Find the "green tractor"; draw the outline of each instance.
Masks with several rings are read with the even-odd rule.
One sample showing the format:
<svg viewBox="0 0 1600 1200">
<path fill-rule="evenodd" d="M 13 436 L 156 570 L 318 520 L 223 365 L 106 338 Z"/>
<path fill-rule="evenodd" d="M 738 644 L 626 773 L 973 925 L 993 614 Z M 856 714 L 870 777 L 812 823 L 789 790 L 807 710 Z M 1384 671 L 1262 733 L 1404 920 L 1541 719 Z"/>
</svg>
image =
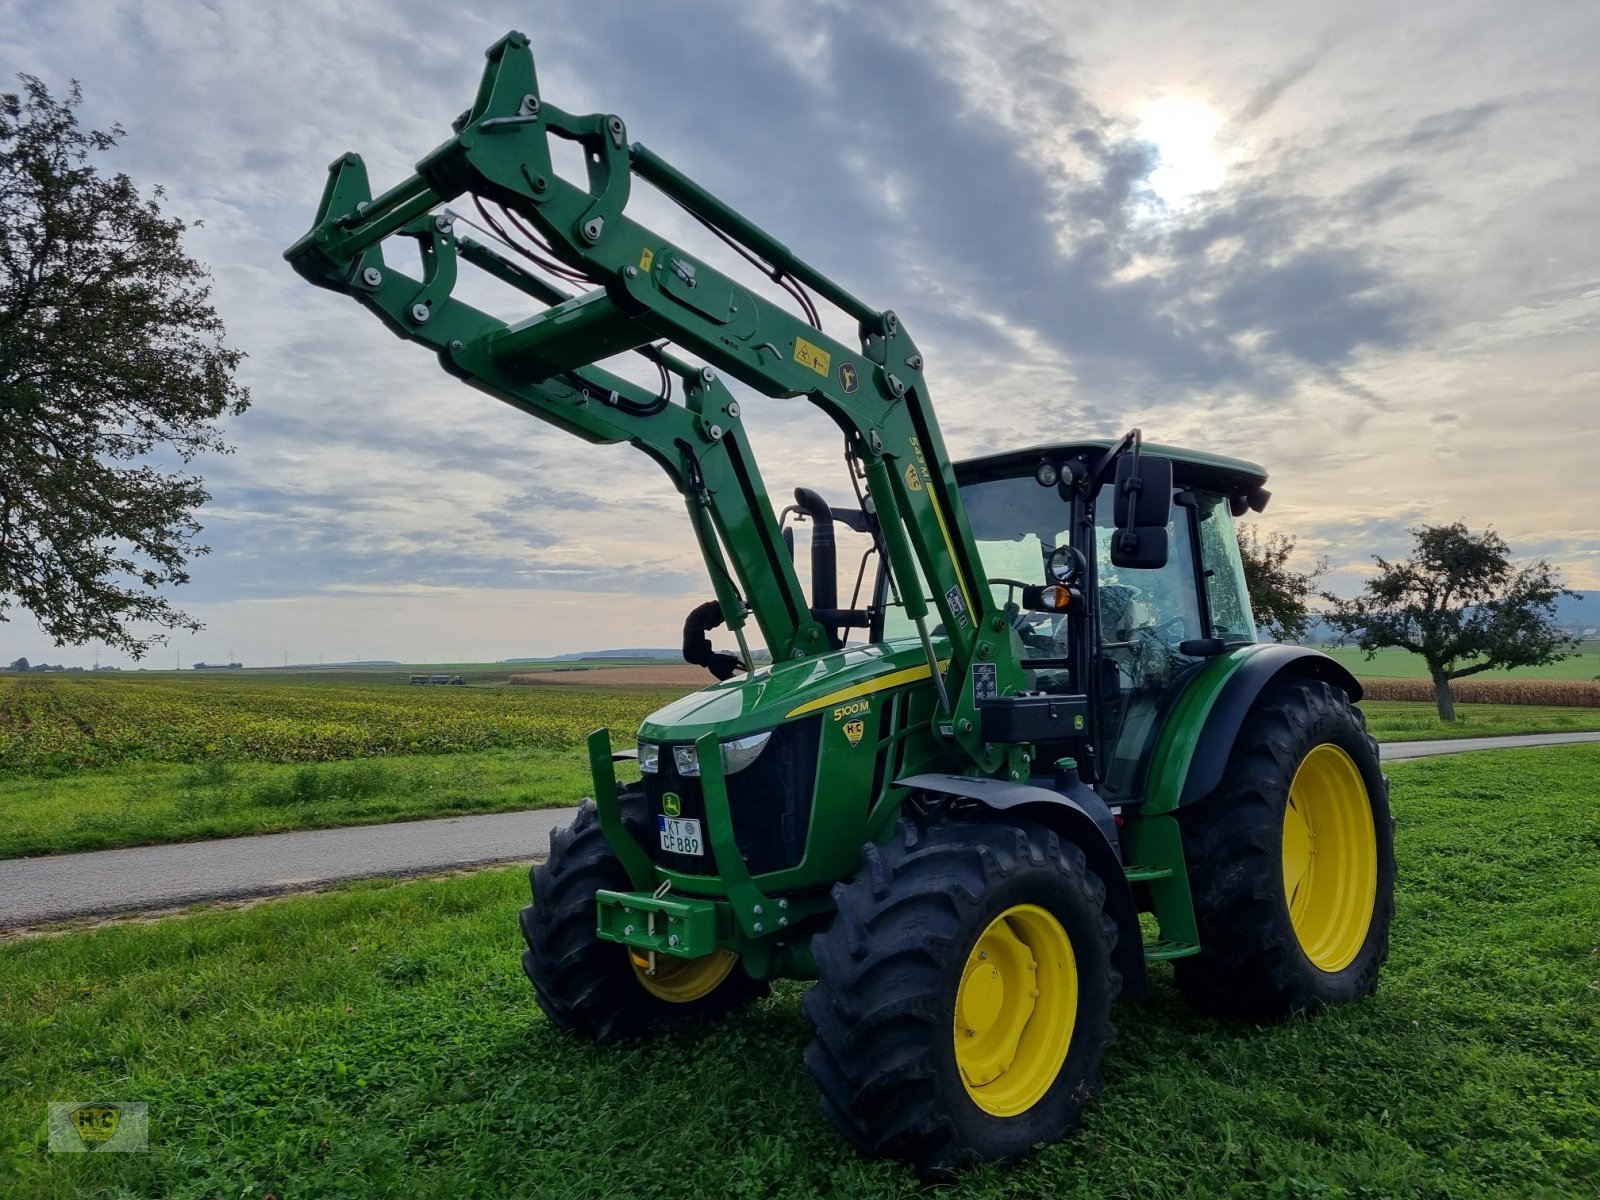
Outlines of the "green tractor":
<svg viewBox="0 0 1600 1200">
<path fill-rule="evenodd" d="M 803 1003 L 815 1037 L 805 1055 L 828 1119 L 856 1146 L 936 1174 L 979 1160 L 1012 1160 L 1072 1129 L 1098 1090 L 1114 999 L 1145 995 L 1150 962 L 1172 961 L 1180 993 L 1205 1013 L 1261 1022 L 1356 999 L 1374 991 L 1393 910 L 1392 826 L 1377 748 L 1358 711 L 1359 683 L 1326 655 L 1256 641 L 1232 520 L 1267 501 L 1265 472 L 1246 461 L 1144 444 L 1138 429 L 1117 440 L 1073 439 L 957 463 L 948 458 L 923 377 L 924 358 L 894 313 L 869 306 L 625 133 L 620 117 L 568 114 L 540 96 L 527 37 L 514 32 L 493 45 L 475 100 L 408 179 L 374 197 L 358 155 L 333 162 L 314 225 L 285 255 L 308 281 L 351 295 L 465 382 L 591 443 L 629 442 L 657 462 L 681 494 L 716 597 L 689 615 L 684 651 L 718 680 L 651 715 L 631 751 L 614 752 L 605 729 L 588 739 L 595 794 L 532 870 L 523 962 L 542 1008 L 558 1028 L 595 1041 L 648 1037 L 736 1011 L 783 978 L 815 981 Z M 841 429 L 852 497 L 838 508 L 807 487 L 779 515 L 758 472 L 736 401 L 718 371 L 769 398 L 810 401 Z M 741 254 L 797 302 L 798 315 L 625 215 L 633 182 L 650 184 Z M 510 324 L 454 295 L 462 260 L 540 307 Z M 847 605 L 838 591 L 840 528 L 866 546 Z M 588 178 L 574 183 L 552 169 L 552 138 L 576 144 Z M 823 331 L 813 293 L 857 322 L 857 337 L 841 342 Z M 660 378 L 653 389 L 595 364 L 633 352 Z M 415 241 L 421 266 L 408 274 L 383 256 L 391 237 Z M 810 588 L 795 570 L 794 525 L 809 526 Z M 482 239 L 445 204 L 472 199 Z M 637 757 L 638 782 L 618 786 L 615 762 Z M 723 624 L 739 651 L 714 651 L 707 634 Z M 752 619 L 771 665 L 750 650 Z"/>
</svg>

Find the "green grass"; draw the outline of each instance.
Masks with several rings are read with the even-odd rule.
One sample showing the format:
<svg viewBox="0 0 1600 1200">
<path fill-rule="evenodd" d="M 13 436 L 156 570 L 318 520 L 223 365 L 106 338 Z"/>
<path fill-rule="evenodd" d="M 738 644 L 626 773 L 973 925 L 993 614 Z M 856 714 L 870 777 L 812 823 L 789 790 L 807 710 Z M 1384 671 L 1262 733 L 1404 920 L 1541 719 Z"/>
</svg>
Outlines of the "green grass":
<svg viewBox="0 0 1600 1200">
<path fill-rule="evenodd" d="M 1456 704 L 1457 721 L 1448 724 L 1440 721 L 1434 704 L 1396 701 L 1363 701 L 1360 706 L 1367 717 L 1369 728 L 1380 742 L 1395 742 L 1472 737 L 1551 733 L 1600 731 L 1600 709 L 1491 704 Z"/>
<path fill-rule="evenodd" d="M 1421 657 L 1404 650 L 1393 648 L 1379 650 L 1370 661 L 1363 652 L 1353 647 L 1318 647 L 1345 665 L 1358 678 L 1390 678 L 1427 679 L 1429 675 L 1425 662 Z M 1590 680 L 1600 677 L 1600 642 L 1586 641 L 1579 644 L 1579 654 L 1545 666 L 1486 672 L 1471 678 L 1484 680 L 1517 679 Z"/>
<path fill-rule="evenodd" d="M 213 761 L 194 765 L 135 763 L 112 770 L 48 778 L 20 775 L 0 777 L 0 858 L 443 816 L 572 805 L 592 792 L 586 757 L 579 751 L 496 750 L 446 755 L 419 755 L 288 765 Z"/>
<path fill-rule="evenodd" d="M 721 1027 L 605 1050 L 558 1038 L 538 1012 L 519 969 L 515 917 L 527 887 L 516 869 L 402 885 L 362 884 L 328 895 L 0 945 L 0 1190 L 11 1200 L 36 1197 L 491 1196 L 1060 1197 L 1439 1198 L 1595 1196 L 1600 1179 L 1600 815 L 1593 802 L 1600 747 L 1572 747 L 1400 764 L 1391 769 L 1401 878 L 1391 959 L 1376 997 L 1318 1018 L 1265 1029 L 1216 1023 L 1186 1012 L 1162 966 L 1147 1006 L 1118 1005 L 1119 1040 L 1106 1059 L 1108 1090 L 1077 1135 L 1013 1170 L 984 1169 L 928 1194 L 902 1166 L 860 1159 L 822 1121 L 800 1057 L 808 1036 L 795 984 Z M 150 1154 L 53 1157 L 42 1150 L 47 1101 L 138 1099 L 151 1104 Z"/>
</svg>

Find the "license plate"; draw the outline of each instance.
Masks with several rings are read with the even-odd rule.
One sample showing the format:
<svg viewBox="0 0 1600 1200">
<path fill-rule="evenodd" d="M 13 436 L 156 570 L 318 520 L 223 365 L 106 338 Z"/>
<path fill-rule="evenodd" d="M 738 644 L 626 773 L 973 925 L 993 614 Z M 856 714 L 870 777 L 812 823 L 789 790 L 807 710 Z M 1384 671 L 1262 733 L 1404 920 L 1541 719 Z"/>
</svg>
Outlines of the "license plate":
<svg viewBox="0 0 1600 1200">
<path fill-rule="evenodd" d="M 672 818 L 661 814 L 659 818 L 660 846 L 663 851 L 678 854 L 702 856 L 704 852 L 700 821 L 692 818 Z"/>
</svg>

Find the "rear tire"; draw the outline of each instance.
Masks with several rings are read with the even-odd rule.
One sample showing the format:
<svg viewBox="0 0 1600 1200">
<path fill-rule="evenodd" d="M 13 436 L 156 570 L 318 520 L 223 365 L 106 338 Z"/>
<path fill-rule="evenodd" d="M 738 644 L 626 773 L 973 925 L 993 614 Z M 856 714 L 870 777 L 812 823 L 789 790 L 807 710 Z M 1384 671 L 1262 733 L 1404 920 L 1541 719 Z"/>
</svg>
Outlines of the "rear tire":
<svg viewBox="0 0 1600 1200">
<path fill-rule="evenodd" d="M 1264 1021 L 1360 999 L 1376 990 L 1380 965 L 1387 959 L 1395 873 L 1392 820 L 1376 742 L 1366 732 L 1364 719 L 1342 690 L 1316 680 L 1294 680 L 1275 685 L 1262 695 L 1240 729 L 1222 784 L 1207 800 L 1179 814 L 1203 953 L 1174 962 L 1178 987 L 1192 1007 L 1215 1016 Z"/>
<path fill-rule="evenodd" d="M 923 826 L 907 821 L 887 847 L 865 846 L 856 876 L 832 891 L 839 910 L 832 925 L 812 940 L 820 977 L 802 1003 L 815 1035 L 804 1058 L 820 1089 L 822 1112 L 862 1152 L 903 1159 L 928 1178 L 976 1161 L 1021 1159 L 1038 1143 L 1055 1141 L 1078 1124 L 1087 1102 L 1101 1090 L 1101 1057 L 1114 1036 L 1109 1014 L 1121 980 L 1110 959 L 1118 932 L 1105 911 L 1106 890 L 1077 847 L 1038 825 L 949 821 Z"/>
<path fill-rule="evenodd" d="M 630 891 L 632 884 L 602 832 L 595 803 L 588 799 L 567 828 L 552 832 L 549 858 L 529 869 L 534 904 L 521 910 L 520 923 L 527 947 L 521 959 L 542 1010 L 559 1029 L 603 1044 L 624 1037 L 646 1037 L 693 1022 L 719 1018 L 768 993 L 768 984 L 752 979 L 730 951 L 692 960 L 658 955 L 658 975 L 652 979 L 626 946 L 598 938 L 595 893 L 602 889 Z M 636 786 L 622 789 L 620 799 L 625 827 L 638 838 L 648 826 L 648 806 L 642 790 Z"/>
</svg>

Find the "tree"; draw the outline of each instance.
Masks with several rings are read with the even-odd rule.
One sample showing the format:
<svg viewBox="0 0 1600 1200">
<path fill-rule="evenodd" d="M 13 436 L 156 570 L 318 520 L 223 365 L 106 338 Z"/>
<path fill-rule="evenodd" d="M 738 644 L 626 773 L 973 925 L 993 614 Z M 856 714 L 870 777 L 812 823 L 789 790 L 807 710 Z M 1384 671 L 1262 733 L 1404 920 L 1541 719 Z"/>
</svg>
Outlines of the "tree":
<svg viewBox="0 0 1600 1200">
<path fill-rule="evenodd" d="M 1429 668 L 1441 721 L 1456 719 L 1449 681 L 1490 670 L 1546 664 L 1567 657 L 1577 641 L 1555 624 L 1555 605 L 1562 597 L 1578 595 L 1565 588 L 1558 572 L 1542 559 L 1517 568 L 1511 561 L 1509 546 L 1491 529 L 1476 535 L 1458 522 L 1409 530 L 1416 542 L 1413 557 L 1392 563 L 1374 555 L 1377 570 L 1354 600 L 1325 595 L 1332 607 L 1324 617 L 1346 639 L 1354 638 L 1369 660 L 1380 647 L 1399 647 L 1421 656 Z"/>
<path fill-rule="evenodd" d="M 209 498 L 200 476 L 155 465 L 152 455 L 186 466 L 202 452 L 228 453 L 216 421 L 248 407 L 248 391 L 233 379 L 242 354 L 223 345 L 224 327 L 210 301 L 210 275 L 181 246 L 188 223 L 162 214 L 160 187 L 146 200 L 126 174 L 100 175 L 90 157 L 112 149 L 124 130 L 81 130 L 75 113 L 82 94 L 76 82 L 64 100 L 54 99 L 41 80 L 22 74 L 23 92 L 0 95 L 0 622 L 20 603 L 60 645 L 98 639 L 140 655 L 164 637 L 135 627 L 199 629 L 200 625 L 159 594 L 162 587 L 186 583 L 188 559 L 204 552 L 194 511 Z"/>
<path fill-rule="evenodd" d="M 1295 571 L 1289 564 L 1296 546 L 1295 538 L 1275 531 L 1262 536 L 1254 525 L 1240 525 L 1237 529 L 1237 539 L 1252 610 L 1259 630 L 1275 640 L 1299 640 L 1308 632 L 1311 613 L 1308 604 L 1315 582 L 1329 570 L 1326 557 L 1317 559 L 1310 572 Z"/>
<path fill-rule="evenodd" d="M 25 657 L 20 657 L 11 663 L 7 669 L 11 671 L 24 673 L 31 670 L 29 660 Z"/>
</svg>

